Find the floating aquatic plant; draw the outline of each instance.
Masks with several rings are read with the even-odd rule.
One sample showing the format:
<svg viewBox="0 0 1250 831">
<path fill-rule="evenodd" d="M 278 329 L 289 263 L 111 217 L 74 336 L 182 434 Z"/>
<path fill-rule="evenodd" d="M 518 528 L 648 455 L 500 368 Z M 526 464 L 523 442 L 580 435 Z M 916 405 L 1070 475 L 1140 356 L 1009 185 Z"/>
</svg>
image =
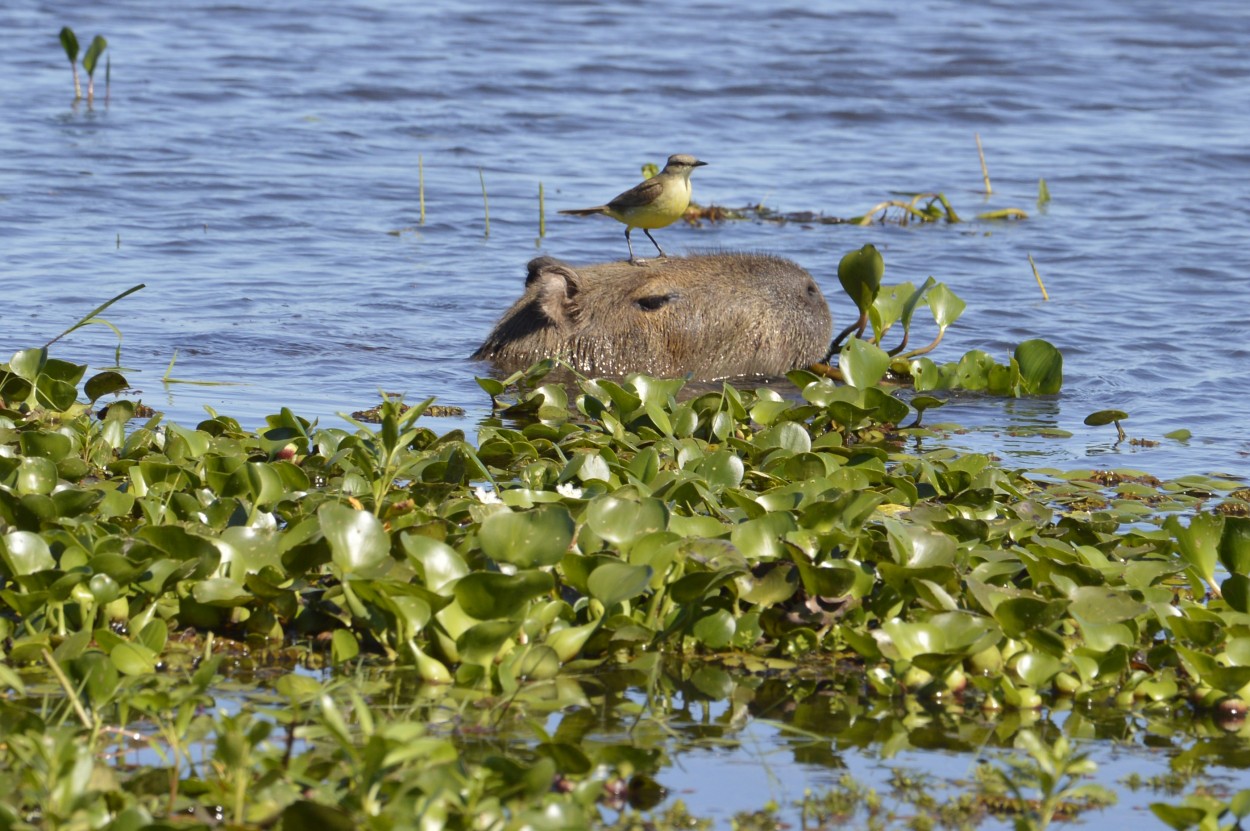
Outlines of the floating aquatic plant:
<svg viewBox="0 0 1250 831">
<path fill-rule="evenodd" d="M 613 792 L 655 805 L 663 748 L 588 740 L 584 714 L 608 712 L 608 670 L 651 680 L 633 716 L 672 730 L 667 706 L 694 698 L 729 701 L 743 719 L 749 702 L 813 701 L 838 722 L 820 741 L 909 744 L 919 711 L 1013 712 L 1017 728 L 977 727 L 1007 743 L 1045 706 L 1084 712 L 1168 708 L 1233 725 L 1250 697 L 1250 520 L 1216 512 L 1240 484 L 1211 476 L 1161 482 L 1131 471 L 1018 471 L 979 454 L 958 455 L 899 425 L 940 403 L 928 395 L 904 399 L 872 379 L 905 358 L 876 344 L 926 302 L 942 329 L 963 306 L 931 286 L 877 291 L 866 306 L 873 336 L 850 338 L 842 353 L 850 386 L 802 369 L 774 387 L 690 389 L 679 379 L 553 377 L 554 361 L 480 384 L 497 406 L 474 440 L 427 426 L 427 405 L 384 400 L 376 424 L 318 425 L 283 409 L 255 431 L 212 411 L 196 425 L 176 425 L 113 397 L 129 388 L 121 371 L 88 372 L 39 348 L 19 351 L 0 367 L 0 681 L 15 693 L 0 708 L 7 734 L 0 752 L 0 816 L 43 816 L 48 823 L 146 824 L 217 806 L 237 825 L 329 823 L 341 828 L 418 815 L 452 828 L 525 819 L 536 827 L 591 827 Z M 1061 363 L 1053 345 L 1026 340 L 1005 367 L 971 353 L 955 365 L 953 383 L 1039 395 L 1059 388 Z M 1039 772 L 1038 819 L 1073 799 L 1082 760 L 1050 739 L 1021 749 Z M 247 682 L 257 667 L 275 667 L 276 681 L 254 690 L 256 708 L 222 712 L 212 706 L 219 673 Z M 161 762 L 112 764 L 135 731 Z M 488 753 L 461 735 L 509 735 Z M 339 667 L 329 679 L 294 673 L 296 665 Z M 387 702 L 403 676 L 412 680 L 406 703 Z M 48 702 L 32 696 L 50 683 L 61 693 Z"/>
</svg>

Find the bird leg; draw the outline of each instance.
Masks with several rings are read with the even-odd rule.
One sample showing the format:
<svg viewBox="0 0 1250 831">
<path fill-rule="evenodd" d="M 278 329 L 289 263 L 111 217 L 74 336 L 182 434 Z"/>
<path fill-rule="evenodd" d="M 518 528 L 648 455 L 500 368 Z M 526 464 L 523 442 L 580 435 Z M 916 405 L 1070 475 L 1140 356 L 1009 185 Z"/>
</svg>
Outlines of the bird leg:
<svg viewBox="0 0 1250 831">
<path fill-rule="evenodd" d="M 629 259 L 629 263 L 633 265 L 645 265 L 646 261 L 642 259 L 636 258 L 632 248 L 631 233 L 632 227 L 627 225 L 625 232 L 625 236 L 630 255 Z"/>
<path fill-rule="evenodd" d="M 667 255 L 655 240 L 651 234 L 649 229 L 644 228 L 644 232 L 653 243 L 659 252 L 660 258 L 667 259 Z"/>
</svg>

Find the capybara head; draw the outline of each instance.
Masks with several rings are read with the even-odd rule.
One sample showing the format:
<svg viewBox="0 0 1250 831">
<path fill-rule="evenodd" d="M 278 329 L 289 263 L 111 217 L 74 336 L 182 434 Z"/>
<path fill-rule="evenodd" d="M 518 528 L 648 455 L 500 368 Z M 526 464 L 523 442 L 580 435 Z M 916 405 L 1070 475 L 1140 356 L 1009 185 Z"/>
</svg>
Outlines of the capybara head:
<svg viewBox="0 0 1250 831">
<path fill-rule="evenodd" d="M 651 261 L 647 267 L 618 262 L 574 268 L 554 258 L 540 257 L 529 262 L 524 295 L 506 312 L 473 357 L 491 360 L 503 371 L 521 370 L 541 359 L 559 356 L 579 371 L 590 375 L 620 375 L 636 371 L 658 376 L 688 376 L 701 380 L 753 375 L 775 375 L 822 360 L 830 339 L 832 324 L 828 307 L 811 274 L 790 260 L 762 254 L 716 253 Z"/>
</svg>

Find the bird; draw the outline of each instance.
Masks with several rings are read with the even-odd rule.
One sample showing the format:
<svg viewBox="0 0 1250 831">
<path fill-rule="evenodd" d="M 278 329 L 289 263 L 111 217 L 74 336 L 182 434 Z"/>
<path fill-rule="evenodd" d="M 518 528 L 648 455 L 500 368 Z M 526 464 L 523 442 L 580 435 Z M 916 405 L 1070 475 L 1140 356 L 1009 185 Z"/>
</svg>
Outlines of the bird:
<svg viewBox="0 0 1250 831">
<path fill-rule="evenodd" d="M 652 235 L 650 230 L 666 227 L 684 215 L 691 198 L 690 176 L 694 168 L 708 164 L 688 154 L 674 154 L 669 157 L 663 171 L 615 197 L 606 204 L 590 208 L 562 210 L 561 214 L 580 216 L 603 214 L 625 224 L 625 233 L 631 264 L 644 264 L 644 260 L 637 259 L 632 249 L 631 230 L 641 227 L 657 249 L 661 258 L 668 257 Z"/>
</svg>

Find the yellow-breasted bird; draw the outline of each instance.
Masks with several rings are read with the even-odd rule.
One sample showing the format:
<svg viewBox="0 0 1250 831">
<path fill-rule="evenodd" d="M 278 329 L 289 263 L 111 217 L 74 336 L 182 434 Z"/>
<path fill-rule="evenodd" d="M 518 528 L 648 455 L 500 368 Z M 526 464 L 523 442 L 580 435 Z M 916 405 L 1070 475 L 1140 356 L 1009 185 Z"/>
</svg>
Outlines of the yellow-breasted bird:
<svg viewBox="0 0 1250 831">
<path fill-rule="evenodd" d="M 625 235 L 630 254 L 630 263 L 642 262 L 634 256 L 630 235 L 633 228 L 642 228 L 663 258 L 668 257 L 651 234 L 651 230 L 668 226 L 684 215 L 691 198 L 690 176 L 694 168 L 708 164 L 690 155 L 676 154 L 670 156 L 661 172 L 616 197 L 607 204 L 590 208 L 563 210 L 558 213 L 579 216 L 604 214 L 626 225 Z"/>
</svg>

